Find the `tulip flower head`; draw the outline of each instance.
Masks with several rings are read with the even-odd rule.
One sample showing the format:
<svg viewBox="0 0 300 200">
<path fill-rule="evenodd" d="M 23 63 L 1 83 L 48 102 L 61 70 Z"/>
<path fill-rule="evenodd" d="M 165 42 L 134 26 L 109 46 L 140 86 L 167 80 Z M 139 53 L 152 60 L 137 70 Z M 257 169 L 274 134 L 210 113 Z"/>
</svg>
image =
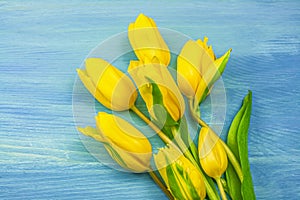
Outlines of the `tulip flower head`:
<svg viewBox="0 0 300 200">
<path fill-rule="evenodd" d="M 195 99 L 197 105 L 205 98 L 215 81 L 220 77 L 223 72 L 228 61 L 230 55 L 231 49 L 225 53 L 222 57 L 216 58 L 214 53 L 212 47 L 207 45 L 208 38 L 206 36 L 203 41 L 199 39 L 200 40 L 195 41 L 191 40 L 187 41 L 180 53 L 177 59 L 177 76 L 178 85 L 182 93 L 186 96 L 191 99 Z"/>
<path fill-rule="evenodd" d="M 159 104 L 165 108 L 167 112 L 176 123 L 183 115 L 185 107 L 184 100 L 179 90 L 170 73 L 166 67 L 160 63 L 160 62 L 155 56 L 151 61 L 146 58 L 145 62 L 139 61 L 131 61 L 128 68 L 128 72 L 135 82 L 140 92 L 141 96 L 145 102 L 148 110 L 151 116 L 156 119 L 161 116 L 156 115 L 155 112 L 154 106 Z"/>
<path fill-rule="evenodd" d="M 206 194 L 206 190 L 202 176 L 198 170 L 185 156 L 181 155 L 172 147 L 168 147 L 159 150 L 158 154 L 154 155 L 154 159 L 156 166 L 168 189 L 174 197 L 176 199 L 197 199 L 201 200 L 205 198 Z"/>
<path fill-rule="evenodd" d="M 210 128 L 206 127 L 202 127 L 199 135 L 198 150 L 200 159 L 200 163 L 203 169 L 207 175 L 211 177 L 216 179 L 220 178 L 227 168 L 228 163 L 227 156 L 227 155 L 223 146 L 221 143 L 220 138 L 215 135 Z"/>
<path fill-rule="evenodd" d="M 130 109 L 134 104 L 136 100 L 137 96 L 137 92 L 135 87 L 133 83 L 129 77 L 106 61 L 102 59 L 98 58 L 88 58 L 85 62 L 85 69 L 77 69 L 78 74 L 81 80 L 90 93 L 102 104 L 106 107 L 112 110 L 118 111 L 122 111 Z"/>
<path fill-rule="evenodd" d="M 126 121 L 119 117 L 103 112 L 99 112 L 95 119 L 96 121 L 97 129 L 90 127 L 82 128 L 78 128 L 79 131 L 88 136 L 92 137 L 96 140 L 102 142 L 104 146 L 112 158 L 122 167 L 133 172 L 139 173 L 144 172 L 150 170 L 150 162 L 152 155 L 152 147 L 150 143 L 146 137 L 134 127 Z"/>
<path fill-rule="evenodd" d="M 161 35 L 153 19 L 144 15 L 145 14 L 140 14 L 137 18 L 135 22 L 131 23 L 128 28 L 128 37 L 131 45 L 138 59 L 144 62 L 146 58 L 151 60 L 153 57 L 157 57 L 161 61 L 163 65 L 168 66 L 170 62 L 171 55 L 168 47 Z"/>
</svg>

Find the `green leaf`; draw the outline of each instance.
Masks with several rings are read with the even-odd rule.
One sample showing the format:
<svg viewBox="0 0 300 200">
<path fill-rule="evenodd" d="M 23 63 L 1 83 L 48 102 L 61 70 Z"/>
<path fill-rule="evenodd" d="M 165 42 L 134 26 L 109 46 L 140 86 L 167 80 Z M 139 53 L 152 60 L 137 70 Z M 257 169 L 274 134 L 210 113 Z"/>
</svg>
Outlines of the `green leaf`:
<svg viewBox="0 0 300 200">
<path fill-rule="evenodd" d="M 226 174 L 227 186 L 228 192 L 230 196 L 233 200 L 238 200 L 242 199 L 241 190 L 241 183 L 233 167 L 229 162 L 226 170 Z"/>
<path fill-rule="evenodd" d="M 218 192 L 215 184 L 212 178 L 207 175 L 204 171 L 201 166 L 200 166 L 202 173 L 205 176 L 203 177 L 204 181 L 208 181 L 207 182 L 210 186 L 211 190 L 212 188 L 213 193 L 209 194 L 207 191 L 207 197 L 208 195 L 209 199 L 213 199 L 218 200 L 220 199 L 218 195 Z"/>
<path fill-rule="evenodd" d="M 157 84 L 153 82 L 151 82 L 152 88 L 153 101 L 153 105 L 161 105 L 164 110 L 160 109 L 155 109 L 155 106 L 154 109 L 155 116 L 156 116 L 158 120 L 162 120 L 165 121 L 165 126 L 173 126 L 178 125 L 178 122 L 174 121 L 174 120 L 167 111 L 163 103 L 163 96 Z M 161 117 L 166 117 L 166 119 L 158 119 Z"/>
<path fill-rule="evenodd" d="M 231 124 L 227 138 L 227 142 L 228 146 L 231 150 L 239 162 L 240 162 L 238 146 L 237 141 L 237 134 L 239 126 L 245 110 L 247 106 L 246 104 L 243 104 L 239 111 L 236 115 Z M 242 199 L 241 188 L 241 183 L 238 176 L 230 162 L 228 165 L 226 172 L 226 177 L 229 193 L 232 199 Z"/>
<path fill-rule="evenodd" d="M 226 54 L 224 59 L 220 65 L 218 69 L 218 71 L 214 76 L 210 84 L 210 87 L 218 80 L 224 71 L 227 63 L 229 59 L 231 51 L 230 49 Z"/>
<path fill-rule="evenodd" d="M 256 199 L 251 175 L 250 166 L 248 158 L 248 132 L 250 121 L 251 110 L 252 102 L 252 93 L 250 90 L 247 96 L 249 98 L 245 98 L 244 103 L 247 104 L 247 107 L 244 115 L 239 126 L 237 138 L 241 165 L 244 177 L 242 184 L 242 193 L 243 199 L 248 200 Z"/>
<path fill-rule="evenodd" d="M 206 98 L 209 94 L 209 90 L 207 86 L 201 98 L 198 102 L 198 105 L 200 105 Z"/>
<path fill-rule="evenodd" d="M 243 104 L 239 111 L 232 122 L 227 138 L 227 144 L 239 161 L 242 169 L 243 175 L 243 182 L 241 183 L 238 177 L 231 164 L 229 164 L 226 173 L 226 178 L 228 186 L 230 196 L 234 199 L 238 199 L 251 200 L 255 199 L 255 195 L 252 181 L 249 162 L 248 157 L 248 130 L 250 122 L 251 111 L 252 101 L 252 93 L 250 90 L 248 94 L 244 99 Z"/>
<path fill-rule="evenodd" d="M 146 77 L 149 81 L 151 85 L 152 89 L 153 103 L 153 105 L 161 105 L 159 106 L 153 106 L 155 118 L 152 118 L 152 119 L 157 126 L 162 127 L 162 131 L 164 132 L 166 136 L 172 140 L 174 138 L 171 129 L 171 127 L 176 126 L 176 128 L 179 124 L 178 122 L 174 121 L 170 114 L 167 111 L 163 103 L 163 96 L 158 86 L 154 81 L 149 78 Z"/>
<path fill-rule="evenodd" d="M 209 92 L 212 88 L 215 82 L 220 78 L 224 71 L 227 63 L 229 59 L 231 50 L 230 50 L 223 56 L 225 56 L 222 62 L 218 68 L 218 70 L 216 70 L 214 75 L 213 76 L 211 80 L 206 80 L 208 81 L 207 85 L 208 84 L 204 92 L 203 93 L 202 97 L 195 103 L 199 103 L 197 105 L 201 104 L 206 98 L 209 94 Z"/>
<path fill-rule="evenodd" d="M 244 103 L 237 114 L 236 115 L 234 119 L 231 124 L 227 138 L 227 143 L 230 148 L 238 160 L 240 162 L 238 146 L 237 141 L 237 135 L 239 126 L 242 118 L 246 109 L 247 105 L 247 104 Z"/>
</svg>

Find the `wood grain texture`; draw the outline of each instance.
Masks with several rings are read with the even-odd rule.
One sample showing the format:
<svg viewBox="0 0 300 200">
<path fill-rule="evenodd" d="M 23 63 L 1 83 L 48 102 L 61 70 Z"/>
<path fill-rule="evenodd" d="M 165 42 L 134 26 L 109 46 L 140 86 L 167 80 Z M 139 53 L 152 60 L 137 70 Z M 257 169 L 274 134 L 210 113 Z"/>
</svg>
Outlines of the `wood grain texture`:
<svg viewBox="0 0 300 200">
<path fill-rule="evenodd" d="M 126 30 L 129 23 L 141 12 L 154 18 L 159 26 L 176 30 L 196 39 L 207 35 L 218 56 L 229 48 L 233 48 L 232 56 L 223 77 L 227 93 L 227 112 L 226 129 L 230 123 L 248 89 L 253 90 L 253 111 L 249 135 L 249 148 L 250 162 L 257 199 L 300 199 L 300 165 L 299 161 L 300 149 L 299 119 L 300 107 L 300 1 L 235 1 L 225 2 L 214 1 L 210 2 L 192 1 L 188 2 L 163 0 L 154 2 L 126 1 L 58 1 L 40 2 L 31 1 L 0 1 L 0 199 L 121 199 L 167 199 L 147 175 L 122 173 L 111 169 L 100 163 L 87 152 L 80 140 L 73 121 L 72 104 L 72 92 L 76 74 L 75 69 L 80 66 L 88 52 L 99 43 L 112 35 Z"/>
</svg>

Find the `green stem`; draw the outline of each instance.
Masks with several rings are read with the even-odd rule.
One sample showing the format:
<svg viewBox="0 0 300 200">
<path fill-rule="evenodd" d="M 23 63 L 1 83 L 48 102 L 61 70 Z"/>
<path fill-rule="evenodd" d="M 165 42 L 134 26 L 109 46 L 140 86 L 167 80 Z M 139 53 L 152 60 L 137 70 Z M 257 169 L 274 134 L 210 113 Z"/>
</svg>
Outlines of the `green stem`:
<svg viewBox="0 0 300 200">
<path fill-rule="evenodd" d="M 222 199 L 223 200 L 227 200 L 226 194 L 224 190 L 223 186 L 221 182 L 220 177 L 215 179 L 217 183 L 219 189 Z"/>
<path fill-rule="evenodd" d="M 172 145 L 170 144 L 174 143 L 159 129 L 151 120 L 149 120 L 135 105 L 130 109 L 136 114 L 146 123 L 156 132 L 163 141 L 164 143 Z"/>
<path fill-rule="evenodd" d="M 175 148 L 178 152 L 182 153 L 182 152 L 162 131 L 152 122 L 135 106 L 134 106 L 130 109 L 135 113 L 145 122 L 152 128 L 165 143 L 170 145 Z M 207 180 L 199 165 L 194 159 L 194 158 L 191 153 L 188 150 L 184 152 L 184 154 L 192 163 L 198 169 L 202 176 L 204 181 L 207 192 L 208 195 L 211 200 L 217 200 L 219 199 L 218 196 L 211 187 L 211 186 Z"/>
<path fill-rule="evenodd" d="M 238 161 L 233 153 L 230 149 L 222 139 L 220 139 L 220 141 L 225 150 L 227 154 L 227 156 L 235 170 L 241 182 L 243 182 L 243 173 L 240 165 Z M 206 127 L 208 128 L 218 137 L 216 133 L 195 113 L 195 109 L 192 108 L 190 102 L 190 111 L 192 116 L 197 122 L 201 127 Z"/>
<path fill-rule="evenodd" d="M 174 127 L 171 127 L 171 131 L 174 137 L 174 141 L 175 141 L 179 148 L 180 150 L 181 148 L 181 152 L 184 152 L 189 151 L 188 147 L 186 145 L 183 141 L 181 137 L 180 136 L 180 135 L 177 130 L 176 127 L 172 126 Z M 193 157 L 192 155 L 193 159 L 195 159 L 194 156 Z M 184 154 L 186 154 L 185 152 Z"/>
<path fill-rule="evenodd" d="M 161 189 L 166 195 L 170 200 L 174 200 L 174 198 L 167 188 L 166 187 L 158 177 L 155 172 L 151 171 L 148 172 L 151 177 L 153 180 Z"/>
</svg>

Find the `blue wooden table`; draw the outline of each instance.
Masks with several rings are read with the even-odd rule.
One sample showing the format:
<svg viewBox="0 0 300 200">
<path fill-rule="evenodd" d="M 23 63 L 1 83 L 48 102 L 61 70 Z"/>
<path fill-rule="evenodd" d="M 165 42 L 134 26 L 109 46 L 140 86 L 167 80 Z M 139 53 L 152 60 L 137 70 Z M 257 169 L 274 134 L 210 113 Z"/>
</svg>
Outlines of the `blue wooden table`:
<svg viewBox="0 0 300 200">
<path fill-rule="evenodd" d="M 146 174 L 132 174 L 116 171 L 104 165 L 93 157 L 85 148 L 81 141 L 74 124 L 72 106 L 72 97 L 73 85 L 77 77 L 75 69 L 79 67 L 90 50 L 110 36 L 127 30 L 128 23 L 133 21 L 140 12 L 154 18 L 158 26 L 176 30 L 196 39 L 207 35 L 218 56 L 229 48 L 233 49 L 232 56 L 223 77 L 227 96 L 227 117 L 224 126 L 228 127 L 248 89 L 253 90 L 253 110 L 249 136 L 249 152 L 252 173 L 257 199 L 300 199 L 300 121 L 300 1 L 214 1 L 210 2 L 192 1 L 187 2 L 162 0 L 153 2 L 130 1 L 58 1 L 40 2 L 32 1 L 0 1 L 0 199 L 73 199 L 167 199 L 160 190 Z"/>
</svg>

